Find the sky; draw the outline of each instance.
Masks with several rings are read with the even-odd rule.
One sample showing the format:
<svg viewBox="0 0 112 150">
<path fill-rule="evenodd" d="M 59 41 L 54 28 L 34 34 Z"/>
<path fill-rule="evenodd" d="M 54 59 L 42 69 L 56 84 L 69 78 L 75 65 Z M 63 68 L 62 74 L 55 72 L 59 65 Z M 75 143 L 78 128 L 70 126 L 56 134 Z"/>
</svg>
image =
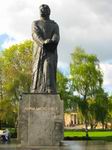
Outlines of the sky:
<svg viewBox="0 0 112 150">
<path fill-rule="evenodd" d="M 59 25 L 60 29 L 60 33 L 61 39 L 58 48 L 58 67 L 62 69 L 66 75 L 68 70 L 70 62 L 70 55 L 73 51 L 75 47 L 79 46 L 85 49 L 86 52 L 92 54 L 96 54 L 100 61 L 100 65 L 104 75 L 104 86 L 105 90 L 112 93 L 112 55 L 112 0 L 0 0 L 0 28 L 0 50 L 1 50 L 15 43 L 17 43 L 27 39 L 31 39 L 31 25 L 34 20 L 39 20 L 39 6 L 42 4 L 48 4 L 51 9 L 51 19 L 56 21 Z"/>
</svg>

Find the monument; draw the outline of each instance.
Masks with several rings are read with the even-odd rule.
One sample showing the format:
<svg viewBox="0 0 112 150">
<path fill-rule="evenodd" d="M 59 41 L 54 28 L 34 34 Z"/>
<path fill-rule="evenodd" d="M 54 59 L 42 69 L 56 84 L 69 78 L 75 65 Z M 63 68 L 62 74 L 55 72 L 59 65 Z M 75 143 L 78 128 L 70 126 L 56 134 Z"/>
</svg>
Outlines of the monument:
<svg viewBox="0 0 112 150">
<path fill-rule="evenodd" d="M 59 33 L 59 29 L 58 24 L 49 18 L 50 14 L 50 9 L 48 5 L 41 5 L 40 8 L 40 20 L 34 21 L 32 27 L 32 36 L 34 41 L 33 56 L 33 77 L 32 92 L 41 93 L 56 93 L 56 79 L 57 61 L 57 46 L 60 38 Z"/>
<path fill-rule="evenodd" d="M 59 94 L 57 94 L 56 83 L 57 60 L 57 46 L 60 38 L 59 33 L 59 29 L 58 24 L 54 21 L 50 19 L 50 13 L 51 11 L 48 5 L 44 4 L 40 6 L 40 20 L 37 20 L 33 22 L 32 27 L 33 49 L 33 61 L 32 82 L 31 93 L 24 93 L 22 96 L 22 100 L 20 101 L 19 116 L 19 138 L 22 146 L 55 146 L 60 145 L 60 143 L 63 139 L 63 102 L 60 98 Z"/>
</svg>

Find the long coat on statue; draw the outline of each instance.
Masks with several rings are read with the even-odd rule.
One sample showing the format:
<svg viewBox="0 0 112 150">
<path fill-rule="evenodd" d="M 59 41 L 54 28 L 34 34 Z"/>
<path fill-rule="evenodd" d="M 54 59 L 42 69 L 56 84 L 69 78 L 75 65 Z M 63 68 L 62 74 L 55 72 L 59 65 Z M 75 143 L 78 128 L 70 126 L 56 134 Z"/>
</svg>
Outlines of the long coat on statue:
<svg viewBox="0 0 112 150">
<path fill-rule="evenodd" d="M 32 92 L 39 93 L 56 93 L 56 79 L 57 61 L 57 47 L 59 40 L 60 36 L 59 35 L 59 29 L 58 24 L 51 20 L 36 20 L 38 21 L 34 21 L 32 27 L 32 35 L 34 43 L 33 44 L 33 79 L 32 88 Z M 52 43 L 46 44 L 44 44 L 44 41 L 48 39 L 51 39 Z"/>
</svg>

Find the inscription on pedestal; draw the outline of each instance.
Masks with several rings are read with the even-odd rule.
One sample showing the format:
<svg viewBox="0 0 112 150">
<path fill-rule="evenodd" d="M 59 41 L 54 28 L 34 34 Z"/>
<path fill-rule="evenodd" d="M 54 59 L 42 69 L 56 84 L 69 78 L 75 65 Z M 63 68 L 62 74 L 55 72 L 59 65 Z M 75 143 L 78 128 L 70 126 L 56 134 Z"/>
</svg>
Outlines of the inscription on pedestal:
<svg viewBox="0 0 112 150">
<path fill-rule="evenodd" d="M 20 118 L 19 123 L 20 137 L 21 143 L 22 145 L 39 146 L 52 146 L 59 145 L 61 141 L 63 138 L 63 103 L 60 99 L 59 95 L 41 94 L 23 94 L 23 98 L 20 105 Z"/>
</svg>

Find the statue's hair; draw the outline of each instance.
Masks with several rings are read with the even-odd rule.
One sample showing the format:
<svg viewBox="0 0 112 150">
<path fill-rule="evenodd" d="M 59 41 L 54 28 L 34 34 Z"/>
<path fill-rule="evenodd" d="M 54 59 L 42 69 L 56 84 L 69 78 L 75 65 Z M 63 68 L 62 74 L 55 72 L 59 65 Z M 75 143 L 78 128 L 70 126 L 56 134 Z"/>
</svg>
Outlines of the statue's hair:
<svg viewBox="0 0 112 150">
<path fill-rule="evenodd" d="M 42 7 L 43 8 L 47 8 L 48 10 L 48 14 L 49 16 L 51 11 L 50 8 L 47 4 L 42 4 L 39 8 L 41 12 Z"/>
</svg>

